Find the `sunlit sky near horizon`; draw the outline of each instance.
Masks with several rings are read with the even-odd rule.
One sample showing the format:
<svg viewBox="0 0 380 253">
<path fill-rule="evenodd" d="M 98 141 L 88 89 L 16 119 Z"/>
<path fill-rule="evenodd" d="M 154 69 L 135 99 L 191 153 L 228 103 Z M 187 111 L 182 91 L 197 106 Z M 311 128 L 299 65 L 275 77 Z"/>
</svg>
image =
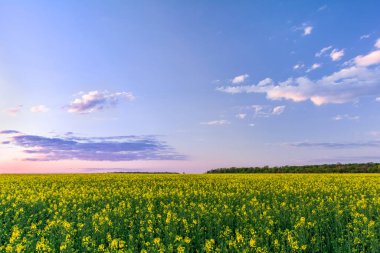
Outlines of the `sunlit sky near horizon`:
<svg viewBox="0 0 380 253">
<path fill-rule="evenodd" d="M 380 29 L 380 1 L 26 1 L 4 1 L 0 5 L 0 173 L 69 172 L 104 172 L 116 170 L 144 171 L 203 172 L 211 168 L 238 166 L 291 165 L 362 162 L 380 162 Z"/>
</svg>

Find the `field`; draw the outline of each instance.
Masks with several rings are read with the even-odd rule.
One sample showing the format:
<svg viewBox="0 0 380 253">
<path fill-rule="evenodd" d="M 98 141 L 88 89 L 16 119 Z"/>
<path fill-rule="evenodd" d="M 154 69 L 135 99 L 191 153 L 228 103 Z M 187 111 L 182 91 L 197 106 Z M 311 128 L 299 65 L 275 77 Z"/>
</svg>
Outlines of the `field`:
<svg viewBox="0 0 380 253">
<path fill-rule="evenodd" d="M 77 175 L 0 175 L 0 252 L 221 252 L 380 252 L 380 174 L 278 174 L 164 175 L 101 174 Z"/>
</svg>

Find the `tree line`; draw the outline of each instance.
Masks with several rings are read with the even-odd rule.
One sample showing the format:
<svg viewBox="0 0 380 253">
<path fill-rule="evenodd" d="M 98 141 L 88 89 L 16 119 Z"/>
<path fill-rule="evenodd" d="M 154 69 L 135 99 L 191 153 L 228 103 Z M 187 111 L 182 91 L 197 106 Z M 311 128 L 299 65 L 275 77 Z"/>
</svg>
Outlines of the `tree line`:
<svg viewBox="0 0 380 253">
<path fill-rule="evenodd" d="M 335 164 L 310 165 L 294 166 L 279 166 L 271 167 L 267 166 L 261 167 L 241 167 L 221 168 L 213 169 L 206 172 L 207 173 L 380 173 L 380 163 L 354 163 L 344 164 L 339 163 Z"/>
</svg>

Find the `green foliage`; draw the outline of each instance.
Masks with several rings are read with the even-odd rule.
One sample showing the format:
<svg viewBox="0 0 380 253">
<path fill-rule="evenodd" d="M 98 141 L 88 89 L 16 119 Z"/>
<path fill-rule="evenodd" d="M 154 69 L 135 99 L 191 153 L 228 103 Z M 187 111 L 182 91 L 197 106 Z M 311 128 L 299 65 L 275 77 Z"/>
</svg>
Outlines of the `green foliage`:
<svg viewBox="0 0 380 253">
<path fill-rule="evenodd" d="M 342 164 L 338 163 L 336 164 L 310 165 L 298 166 L 288 166 L 270 167 L 266 166 L 264 167 L 246 167 L 238 168 L 234 167 L 228 168 L 220 168 L 207 171 L 207 173 L 380 173 L 380 163 L 362 163 Z"/>
</svg>

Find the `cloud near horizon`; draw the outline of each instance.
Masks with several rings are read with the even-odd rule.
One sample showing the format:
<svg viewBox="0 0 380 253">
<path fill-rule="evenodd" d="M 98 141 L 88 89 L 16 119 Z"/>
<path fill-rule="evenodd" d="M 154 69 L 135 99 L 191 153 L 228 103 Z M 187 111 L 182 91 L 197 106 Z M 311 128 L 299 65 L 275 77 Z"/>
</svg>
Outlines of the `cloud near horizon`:
<svg viewBox="0 0 380 253">
<path fill-rule="evenodd" d="M 94 90 L 84 94 L 79 98 L 77 98 L 71 102 L 67 109 L 68 112 L 73 113 L 85 114 L 103 110 L 103 109 L 115 106 L 122 98 L 127 101 L 131 101 L 135 99 L 132 93 L 128 92 L 120 92 L 110 93 L 107 91 L 103 91 L 103 92 Z"/>
<path fill-rule="evenodd" d="M 335 149 L 362 148 L 367 147 L 371 148 L 376 147 L 380 147 L 380 141 L 365 141 L 363 142 L 303 142 L 293 143 L 289 145 L 292 146 L 296 147 L 317 148 L 324 148 Z"/>
<path fill-rule="evenodd" d="M 215 90 L 222 92 L 231 94 L 246 93 L 265 93 L 268 100 L 290 100 L 294 102 L 310 101 L 314 104 L 318 106 L 325 104 L 339 104 L 358 101 L 360 97 L 372 96 L 376 97 L 380 96 L 380 50 L 375 50 L 363 56 L 358 56 L 349 62 L 349 66 L 341 69 L 331 74 L 316 80 L 313 80 L 306 76 L 299 77 L 295 78 L 291 77 L 284 81 L 276 83 L 270 78 L 264 79 L 257 84 L 252 85 L 219 87 Z"/>
<path fill-rule="evenodd" d="M 168 146 L 165 142 L 158 140 L 156 136 L 121 136 L 99 137 L 77 137 L 72 135 L 61 137 L 47 137 L 35 135 L 27 135 L 14 130 L 3 130 L 0 134 L 6 135 L 8 139 L 1 144 L 12 145 L 23 148 L 23 152 L 29 156 L 24 161 L 47 161 L 70 160 L 101 161 L 122 161 L 145 160 L 186 160 L 185 156 L 177 153 L 172 147 Z"/>
<path fill-rule="evenodd" d="M 17 106 L 8 108 L 3 111 L 6 112 L 8 115 L 15 116 L 21 112 L 23 107 L 23 105 L 19 105 Z"/>
</svg>

